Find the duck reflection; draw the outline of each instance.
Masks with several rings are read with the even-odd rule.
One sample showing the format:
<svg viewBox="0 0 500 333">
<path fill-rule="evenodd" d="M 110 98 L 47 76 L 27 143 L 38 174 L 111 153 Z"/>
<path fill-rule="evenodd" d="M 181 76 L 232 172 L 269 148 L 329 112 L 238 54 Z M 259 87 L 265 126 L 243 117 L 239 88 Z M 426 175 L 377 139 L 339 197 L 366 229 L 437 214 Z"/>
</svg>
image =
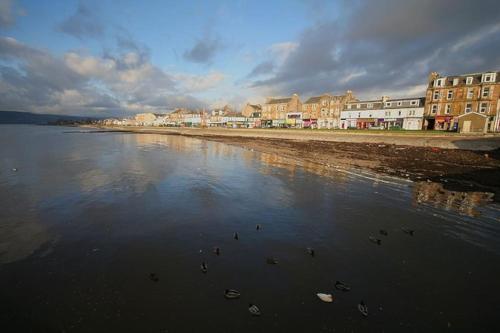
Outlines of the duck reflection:
<svg viewBox="0 0 500 333">
<path fill-rule="evenodd" d="M 415 205 L 424 204 L 428 204 L 434 207 L 457 212 L 462 215 L 465 215 L 471 217 L 477 217 L 481 215 L 479 208 L 493 201 L 494 194 L 487 192 L 469 192 L 453 191 L 445 189 L 442 184 L 438 183 L 421 181 L 423 182 L 416 182 L 413 193 L 413 202 Z"/>
</svg>

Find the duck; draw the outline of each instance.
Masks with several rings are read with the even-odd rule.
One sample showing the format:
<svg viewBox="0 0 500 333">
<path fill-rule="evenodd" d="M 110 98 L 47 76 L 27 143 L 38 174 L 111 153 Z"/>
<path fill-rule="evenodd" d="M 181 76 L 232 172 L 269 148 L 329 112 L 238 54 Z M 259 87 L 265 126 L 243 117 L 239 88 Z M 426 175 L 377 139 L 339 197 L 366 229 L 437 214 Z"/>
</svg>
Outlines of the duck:
<svg viewBox="0 0 500 333">
<path fill-rule="evenodd" d="M 239 237 L 237 232 L 235 232 L 234 235 L 234 239 L 237 240 L 239 239 Z"/>
<path fill-rule="evenodd" d="M 249 309 L 249 311 L 252 315 L 253 316 L 259 316 L 261 315 L 261 311 L 260 310 L 256 305 L 249 303 L 248 311 Z"/>
<path fill-rule="evenodd" d="M 362 301 L 358 304 L 358 309 L 364 317 L 367 317 L 368 315 L 368 308 L 366 304 Z"/>
<path fill-rule="evenodd" d="M 379 231 L 379 232 L 381 235 L 388 236 L 388 234 L 387 230 L 382 229 L 380 230 Z"/>
<path fill-rule="evenodd" d="M 261 229 L 261 225 L 259 224 L 256 225 L 256 230 L 260 230 Z"/>
<path fill-rule="evenodd" d="M 344 292 L 350 291 L 350 286 L 346 284 L 345 283 L 340 281 L 336 281 L 335 284 L 335 288 Z"/>
<path fill-rule="evenodd" d="M 381 240 L 376 238 L 372 236 L 369 236 L 369 240 L 374 243 L 378 245 L 381 245 Z"/>
<path fill-rule="evenodd" d="M 313 248 L 307 247 L 309 248 L 306 248 L 307 253 L 313 257 L 315 256 L 315 250 Z"/>
<path fill-rule="evenodd" d="M 203 273 L 207 273 L 208 269 L 208 268 L 205 262 L 202 262 L 200 266 L 200 268 Z"/>
<path fill-rule="evenodd" d="M 276 258 L 272 257 L 268 257 L 266 260 L 266 261 L 268 264 L 272 264 L 273 265 L 278 264 L 278 260 Z"/>
<path fill-rule="evenodd" d="M 236 290 L 230 289 L 226 289 L 224 295 L 226 299 L 235 299 L 240 298 L 240 292 Z"/>
<path fill-rule="evenodd" d="M 215 254 L 218 256 L 220 255 L 220 248 L 218 247 L 214 247 L 213 252 Z"/>
<path fill-rule="evenodd" d="M 149 277 L 151 281 L 152 280 L 154 282 L 158 282 L 159 280 L 159 279 L 156 273 L 150 273 Z"/>
<path fill-rule="evenodd" d="M 332 294 L 320 293 L 316 293 L 317 297 L 324 302 L 329 303 L 333 302 L 334 299 Z"/>
<path fill-rule="evenodd" d="M 407 234 L 411 235 L 412 236 L 414 235 L 414 231 L 416 231 L 411 229 L 405 228 L 404 227 L 400 229 Z"/>
</svg>

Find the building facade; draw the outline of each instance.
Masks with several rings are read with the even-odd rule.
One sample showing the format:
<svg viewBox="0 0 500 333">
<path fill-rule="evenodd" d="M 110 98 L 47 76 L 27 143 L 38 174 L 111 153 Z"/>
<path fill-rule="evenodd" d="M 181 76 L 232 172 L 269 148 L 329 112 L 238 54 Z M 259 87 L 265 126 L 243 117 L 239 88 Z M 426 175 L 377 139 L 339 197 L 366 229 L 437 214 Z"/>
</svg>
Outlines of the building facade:
<svg viewBox="0 0 500 333">
<path fill-rule="evenodd" d="M 262 127 L 285 127 L 287 119 L 287 113 L 296 113 L 301 111 L 302 104 L 298 95 L 294 93 L 291 97 L 283 98 L 267 98 L 266 102 L 262 108 Z"/>
<path fill-rule="evenodd" d="M 244 117 L 255 118 L 261 118 L 262 110 L 262 106 L 259 104 L 253 104 L 247 103 L 243 108 L 241 112 L 241 113 Z"/>
<path fill-rule="evenodd" d="M 459 130 L 459 117 L 471 113 L 476 113 L 485 117 L 472 117 L 474 124 L 479 123 L 478 119 L 485 118 L 484 124 L 484 128 L 471 127 L 477 132 L 500 132 L 499 123 L 500 72 L 486 72 L 443 77 L 439 74 L 434 72 L 429 75 L 428 84 L 426 95 L 425 118 L 425 128 L 439 130 Z M 468 123 L 465 123 L 465 130 L 467 130 Z"/>
<path fill-rule="evenodd" d="M 302 111 L 303 127 L 320 128 L 324 128 L 328 129 L 340 127 L 340 114 L 347 102 L 356 100 L 351 91 L 347 91 L 345 95 L 338 95 L 324 94 L 320 96 L 313 96 L 303 103 Z"/>
<path fill-rule="evenodd" d="M 379 100 L 359 101 L 347 102 L 345 107 L 341 114 L 341 129 L 347 129 L 351 128 L 360 129 L 393 129 L 416 130 L 421 130 L 423 125 L 423 120 L 425 101 L 425 97 L 413 98 L 391 99 L 385 96 Z"/>
</svg>

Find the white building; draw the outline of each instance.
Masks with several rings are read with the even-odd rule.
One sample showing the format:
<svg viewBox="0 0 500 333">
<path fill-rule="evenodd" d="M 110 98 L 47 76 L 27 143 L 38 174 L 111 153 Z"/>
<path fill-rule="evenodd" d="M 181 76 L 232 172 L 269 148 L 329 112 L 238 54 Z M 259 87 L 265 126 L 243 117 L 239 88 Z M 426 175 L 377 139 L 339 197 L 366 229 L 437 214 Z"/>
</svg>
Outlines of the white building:
<svg viewBox="0 0 500 333">
<path fill-rule="evenodd" d="M 399 128 L 407 130 L 418 130 L 422 129 L 423 121 L 425 98 L 414 98 L 390 99 L 384 96 L 382 99 L 371 101 L 357 101 L 347 103 L 345 108 L 341 113 L 341 128 L 345 129 L 352 128 L 362 129 L 369 128 L 377 128 L 384 129 Z"/>
</svg>

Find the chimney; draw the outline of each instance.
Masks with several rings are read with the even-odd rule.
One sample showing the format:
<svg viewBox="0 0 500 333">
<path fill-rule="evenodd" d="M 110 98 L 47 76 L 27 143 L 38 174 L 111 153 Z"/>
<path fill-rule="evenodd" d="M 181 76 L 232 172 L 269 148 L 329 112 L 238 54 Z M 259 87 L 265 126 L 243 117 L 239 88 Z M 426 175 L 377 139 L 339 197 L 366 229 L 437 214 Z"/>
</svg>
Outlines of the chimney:
<svg viewBox="0 0 500 333">
<path fill-rule="evenodd" d="M 440 77 L 439 73 L 435 72 L 431 72 L 428 77 L 428 82 L 431 82 Z"/>
<path fill-rule="evenodd" d="M 388 96 L 382 96 L 381 100 L 383 101 L 381 102 L 385 102 L 391 98 Z"/>
</svg>

